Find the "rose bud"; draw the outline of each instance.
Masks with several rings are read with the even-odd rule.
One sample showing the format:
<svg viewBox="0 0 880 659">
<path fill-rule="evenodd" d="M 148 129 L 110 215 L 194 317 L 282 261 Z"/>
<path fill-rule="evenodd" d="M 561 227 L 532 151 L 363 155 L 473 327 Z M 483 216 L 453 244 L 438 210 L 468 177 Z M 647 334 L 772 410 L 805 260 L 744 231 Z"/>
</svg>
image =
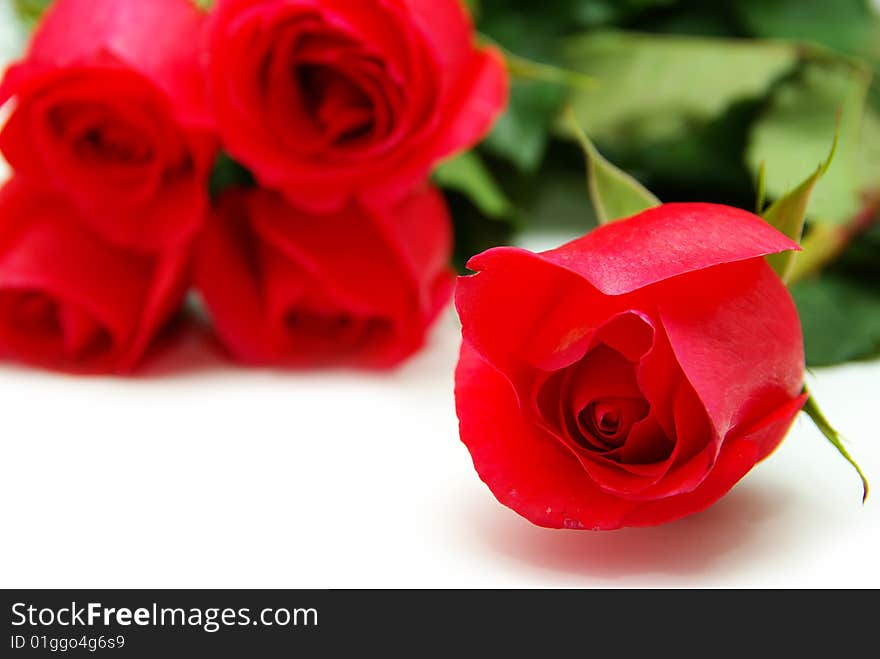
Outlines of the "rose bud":
<svg viewBox="0 0 880 659">
<path fill-rule="evenodd" d="M 161 258 L 115 247 L 77 226 L 79 212 L 64 197 L 32 186 L 25 178 L 17 177 L 0 189 L 0 357 L 54 369 L 76 372 L 126 372 L 138 365 L 154 336 L 180 305 L 186 289 L 189 250 L 168 250 Z"/>
<path fill-rule="evenodd" d="M 207 181 L 216 148 L 203 91 L 204 86 L 196 49 L 204 15 L 188 0 L 56 0 L 47 11 L 39 25 L 23 60 L 9 69 L 0 87 L 0 105 L 11 100 L 12 113 L 0 136 L 0 148 L 14 170 L 38 184 L 51 186 L 69 198 L 81 213 L 84 222 L 105 239 L 124 247 L 152 250 L 186 242 L 200 229 L 207 205 Z"/>
<path fill-rule="evenodd" d="M 461 437 L 471 453 L 477 471 L 499 501 L 539 526 L 596 530 L 659 524 L 702 510 L 722 496 L 757 463 L 776 449 L 802 405 L 804 354 L 798 314 L 786 288 L 762 256 L 797 249 L 797 245 L 755 215 L 722 205 L 667 204 L 598 229 L 557 249 L 537 254 L 510 247 L 495 248 L 473 258 L 468 266 L 479 274 L 459 279 L 456 302 L 463 326 L 463 344 L 456 374 L 456 398 Z"/>
<path fill-rule="evenodd" d="M 486 133 L 507 102 L 507 80 L 503 62 L 496 50 L 475 48 L 473 26 L 460 0 L 362 0 L 355 2 L 336 0 L 218 0 L 209 25 L 209 87 L 225 149 L 249 168 L 264 186 L 282 191 L 292 203 L 313 211 L 339 210 L 351 197 L 367 195 L 386 204 L 420 184 L 436 161 L 473 145 Z"/>
<path fill-rule="evenodd" d="M 296 366 L 347 365 L 381 368 L 394 366 L 422 346 L 428 326 L 449 300 L 454 280 L 449 264 L 451 253 L 451 222 L 442 196 L 433 188 L 415 192 L 390 209 L 383 210 L 352 204 L 331 215 L 311 215 L 288 205 L 279 194 L 255 189 L 232 189 L 222 196 L 199 244 L 195 280 L 219 336 L 235 358 L 247 363 Z"/>
</svg>

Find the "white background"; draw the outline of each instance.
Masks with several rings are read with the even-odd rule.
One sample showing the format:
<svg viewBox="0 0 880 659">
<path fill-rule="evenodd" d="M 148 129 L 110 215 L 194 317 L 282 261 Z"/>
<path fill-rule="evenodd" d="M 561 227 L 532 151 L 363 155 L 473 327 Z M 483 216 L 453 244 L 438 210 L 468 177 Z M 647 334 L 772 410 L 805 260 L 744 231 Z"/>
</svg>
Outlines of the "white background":
<svg viewBox="0 0 880 659">
<path fill-rule="evenodd" d="M 318 587 L 589 586 L 880 587 L 880 493 L 861 506 L 859 478 L 802 415 L 781 448 L 709 511 L 663 527 L 602 533 L 538 529 L 498 504 L 479 480 L 458 437 L 451 383 L 460 334 L 452 310 L 438 324 L 427 349 L 399 371 L 384 375 L 343 372 L 287 373 L 238 369 L 225 362 L 198 331 L 188 332 L 135 379 L 74 378 L 0 365 L 0 587 Z M 850 448 L 880 489 L 880 361 L 818 371 L 809 382 L 828 415 L 850 441 Z M 565 236 L 526 236 L 525 245 L 541 249 L 562 241 Z M 0 52 L 10 44 L 0 15 Z"/>
</svg>

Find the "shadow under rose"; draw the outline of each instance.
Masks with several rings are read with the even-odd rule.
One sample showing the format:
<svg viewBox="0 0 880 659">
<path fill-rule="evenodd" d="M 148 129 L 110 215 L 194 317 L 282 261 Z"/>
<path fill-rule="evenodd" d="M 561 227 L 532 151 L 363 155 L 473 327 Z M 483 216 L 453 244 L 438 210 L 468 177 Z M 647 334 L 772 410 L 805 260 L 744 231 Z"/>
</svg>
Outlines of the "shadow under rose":
<svg viewBox="0 0 880 659">
<path fill-rule="evenodd" d="M 739 486 L 727 496 L 704 512 L 663 526 L 625 529 L 609 532 L 588 532 L 542 529 L 512 514 L 496 508 L 479 507 L 474 525 L 482 529 L 481 539 L 494 551 L 515 561 L 537 568 L 569 575 L 613 580 L 647 574 L 683 577 L 700 575 L 724 563 L 730 568 L 733 563 L 750 561 L 751 557 L 785 553 L 786 539 L 793 540 L 794 536 L 784 522 L 785 512 L 792 497 L 790 492 L 775 484 L 750 482 Z"/>
<path fill-rule="evenodd" d="M 233 369 L 238 367 L 228 356 L 206 321 L 191 314 L 182 313 L 162 332 L 148 352 L 143 362 L 133 374 L 137 379 L 150 379 L 202 374 L 209 372 Z"/>
<path fill-rule="evenodd" d="M 457 358 L 460 339 L 460 331 L 457 319 L 450 305 L 433 327 L 429 328 L 424 346 L 402 363 L 389 369 L 363 369 L 345 365 L 287 366 L 283 364 L 254 366 L 237 362 L 225 349 L 203 313 L 189 309 L 177 315 L 156 338 L 141 364 L 132 375 L 136 378 L 148 380 L 187 376 L 198 376 L 215 372 L 265 372 L 288 378 L 341 375 L 356 376 L 360 379 L 393 384 L 405 383 L 409 386 L 426 386 L 432 389 L 440 382 L 452 392 L 452 376 Z"/>
</svg>

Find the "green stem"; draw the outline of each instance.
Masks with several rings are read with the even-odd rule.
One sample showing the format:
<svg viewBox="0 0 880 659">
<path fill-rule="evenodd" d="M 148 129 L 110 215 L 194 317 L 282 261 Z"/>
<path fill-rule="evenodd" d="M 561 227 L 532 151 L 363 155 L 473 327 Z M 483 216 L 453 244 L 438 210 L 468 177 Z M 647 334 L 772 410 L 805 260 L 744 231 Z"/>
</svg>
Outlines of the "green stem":
<svg viewBox="0 0 880 659">
<path fill-rule="evenodd" d="M 584 91 L 594 91 L 599 85 L 599 81 L 595 78 L 574 70 L 534 61 L 516 54 L 506 49 L 491 37 L 481 33 L 478 39 L 483 43 L 488 44 L 500 50 L 504 56 L 508 71 L 512 77 L 528 80 L 551 83 Z"/>
<path fill-rule="evenodd" d="M 575 71 L 541 63 L 504 51 L 508 69 L 512 76 L 524 79 L 552 83 L 584 91 L 594 91 L 600 85 L 597 79 Z"/>
</svg>

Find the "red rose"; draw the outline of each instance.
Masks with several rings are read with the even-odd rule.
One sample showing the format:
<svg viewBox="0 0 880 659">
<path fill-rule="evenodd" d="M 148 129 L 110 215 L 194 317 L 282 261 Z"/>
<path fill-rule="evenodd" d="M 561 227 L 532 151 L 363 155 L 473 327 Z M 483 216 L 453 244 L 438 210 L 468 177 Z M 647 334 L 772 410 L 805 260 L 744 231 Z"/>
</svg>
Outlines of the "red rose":
<svg viewBox="0 0 880 659">
<path fill-rule="evenodd" d="M 169 250 L 160 258 L 111 246 L 76 225 L 77 211 L 64 198 L 33 187 L 19 176 L 0 189 L 0 358 L 17 360 L 45 367 L 71 371 L 104 372 L 131 370 L 139 362 L 157 331 L 180 304 L 186 289 L 188 250 Z"/>
<path fill-rule="evenodd" d="M 210 61 L 209 82 L 220 131 L 229 152 L 249 167 L 264 186 L 283 191 L 291 202 L 314 211 L 339 210 L 352 195 L 367 194 L 384 201 L 398 198 L 420 183 L 439 159 L 477 143 L 506 103 L 507 84 L 503 61 L 495 51 L 474 48 L 474 28 L 459 0 L 218 0 L 210 26 Z"/>
<path fill-rule="evenodd" d="M 659 524 L 703 509 L 723 495 L 758 462 L 777 447 L 802 404 L 803 350 L 799 318 L 786 288 L 761 257 L 798 247 L 755 215 L 732 208 L 707 204 L 668 204 L 620 222 L 606 225 L 556 250 L 535 254 L 516 248 L 496 248 L 473 258 L 468 266 L 479 274 L 459 280 L 456 298 L 465 337 L 456 376 L 456 398 L 462 439 L 471 452 L 477 471 L 500 501 L 539 526 L 598 529 Z"/>
<path fill-rule="evenodd" d="M 94 230 L 119 246 L 153 249 L 187 241 L 200 228 L 207 204 L 207 180 L 215 149 L 205 104 L 196 47 L 203 17 L 189 0 L 56 0 L 41 21 L 24 60 L 9 69 L 0 89 L 0 105 L 15 97 L 12 113 L 0 136 L 0 148 L 15 171 L 36 182 L 48 184 L 69 198 Z"/>
<path fill-rule="evenodd" d="M 231 190 L 222 196 L 204 234 L 197 257 L 196 284 L 213 319 L 217 333 L 235 357 L 250 363 L 306 365 L 337 363 L 374 367 L 391 367 L 418 349 L 423 343 L 426 329 L 449 299 L 454 281 L 449 265 L 451 250 L 451 224 L 442 195 L 432 189 L 416 192 L 385 212 L 352 204 L 331 215 L 309 215 L 286 204 L 281 196 L 262 190 Z"/>
</svg>

